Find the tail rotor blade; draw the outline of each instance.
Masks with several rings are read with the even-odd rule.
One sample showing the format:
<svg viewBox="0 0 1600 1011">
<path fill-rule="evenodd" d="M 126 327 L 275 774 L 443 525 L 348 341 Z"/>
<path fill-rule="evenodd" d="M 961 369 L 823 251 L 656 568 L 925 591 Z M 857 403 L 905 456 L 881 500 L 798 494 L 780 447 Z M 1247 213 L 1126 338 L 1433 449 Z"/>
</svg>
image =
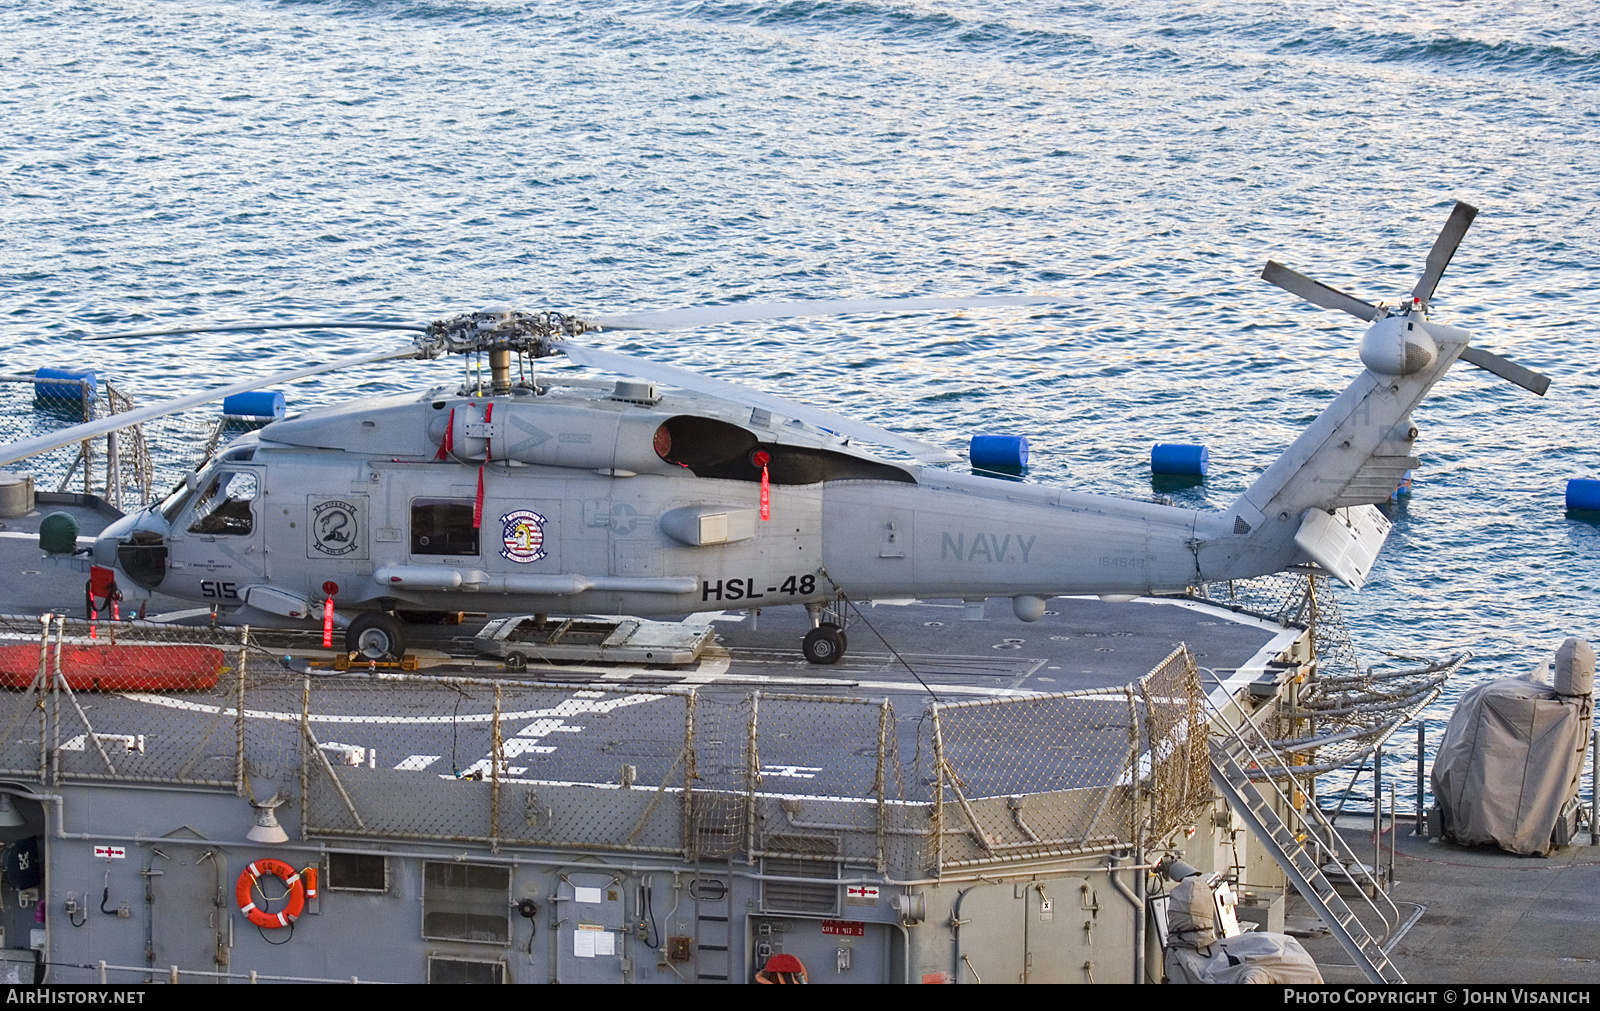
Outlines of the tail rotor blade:
<svg viewBox="0 0 1600 1011">
<path fill-rule="evenodd" d="M 1386 315 L 1385 311 L 1377 306 L 1318 282 L 1276 261 L 1268 261 L 1261 273 L 1261 278 L 1320 307 L 1341 311 L 1370 322 Z"/>
<path fill-rule="evenodd" d="M 1543 396 L 1552 382 L 1549 377 L 1519 365 L 1505 358 L 1477 347 L 1469 346 L 1463 349 L 1459 357 L 1470 364 L 1490 372 L 1538 395 Z"/>
<path fill-rule="evenodd" d="M 1478 213 L 1478 208 L 1458 200 L 1428 255 L 1424 270 L 1412 293 L 1413 300 L 1420 302 L 1424 310 L 1430 302 L 1439 281 L 1465 234 Z"/>
</svg>

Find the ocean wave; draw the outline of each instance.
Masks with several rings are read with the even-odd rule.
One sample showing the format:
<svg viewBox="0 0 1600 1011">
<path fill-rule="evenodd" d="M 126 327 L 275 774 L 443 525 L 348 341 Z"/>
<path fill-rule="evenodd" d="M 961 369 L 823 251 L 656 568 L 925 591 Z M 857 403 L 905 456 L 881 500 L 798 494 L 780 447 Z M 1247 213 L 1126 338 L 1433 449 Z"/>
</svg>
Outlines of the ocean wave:
<svg viewBox="0 0 1600 1011">
<path fill-rule="evenodd" d="M 1305 32 L 1275 44 L 1270 51 L 1281 54 L 1310 55 L 1334 58 L 1357 58 L 1366 62 L 1391 64 L 1402 63 L 1418 67 L 1477 74 L 1535 76 L 1543 80 L 1557 78 L 1586 83 L 1600 82 L 1600 55 L 1558 44 L 1521 42 L 1503 39 L 1492 41 L 1448 34 L 1420 35 L 1405 33 L 1321 29 Z"/>
</svg>

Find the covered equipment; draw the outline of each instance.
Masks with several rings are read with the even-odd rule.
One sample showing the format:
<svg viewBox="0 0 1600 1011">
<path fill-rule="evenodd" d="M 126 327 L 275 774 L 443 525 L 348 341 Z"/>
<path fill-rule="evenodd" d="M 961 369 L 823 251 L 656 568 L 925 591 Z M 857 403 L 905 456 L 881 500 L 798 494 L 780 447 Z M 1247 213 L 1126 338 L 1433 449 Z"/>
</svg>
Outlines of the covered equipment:
<svg viewBox="0 0 1600 1011">
<path fill-rule="evenodd" d="M 1314 961 L 1296 939 L 1283 934 L 1263 932 L 1240 932 L 1232 907 L 1232 896 L 1225 882 L 1214 888 L 1197 872 L 1181 880 L 1172 890 L 1167 907 L 1167 936 L 1164 965 L 1169 983 L 1321 984 L 1323 980 Z"/>
<path fill-rule="evenodd" d="M 1478 686 L 1465 694 L 1452 715 L 1431 771 L 1437 827 L 1442 837 L 1462 845 L 1492 844 L 1513 853 L 1542 855 L 1570 839 L 1578 806 L 1577 795 L 1592 722 L 1595 654 L 1588 641 L 1568 637 L 1556 651 L 1552 678 L 1546 663 L 1530 674 Z"/>
</svg>

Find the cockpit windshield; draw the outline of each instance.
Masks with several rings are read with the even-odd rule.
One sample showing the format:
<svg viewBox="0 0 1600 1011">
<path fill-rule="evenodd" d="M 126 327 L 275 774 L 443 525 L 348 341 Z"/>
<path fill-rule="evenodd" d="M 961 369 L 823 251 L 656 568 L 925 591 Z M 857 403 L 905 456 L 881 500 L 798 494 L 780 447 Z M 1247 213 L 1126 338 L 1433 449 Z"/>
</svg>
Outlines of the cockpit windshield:
<svg viewBox="0 0 1600 1011">
<path fill-rule="evenodd" d="M 175 521 L 180 514 L 183 506 L 190 493 L 190 488 L 185 480 L 180 480 L 159 505 L 159 511 L 169 524 Z"/>
</svg>

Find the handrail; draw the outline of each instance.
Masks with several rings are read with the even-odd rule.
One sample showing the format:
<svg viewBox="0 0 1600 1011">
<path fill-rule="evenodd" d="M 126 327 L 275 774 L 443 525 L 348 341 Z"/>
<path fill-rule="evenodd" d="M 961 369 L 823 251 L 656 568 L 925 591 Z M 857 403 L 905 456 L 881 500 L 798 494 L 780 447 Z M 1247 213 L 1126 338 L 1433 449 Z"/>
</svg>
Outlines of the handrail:
<svg viewBox="0 0 1600 1011">
<path fill-rule="evenodd" d="M 1309 811 L 1327 841 L 1316 840 L 1319 845 L 1328 849 L 1339 864 L 1342 874 L 1357 885 L 1357 890 L 1370 909 L 1385 925 L 1385 938 L 1400 924 L 1399 909 L 1374 877 L 1375 867 L 1369 872 L 1315 804 L 1305 805 L 1304 809 L 1296 808 L 1291 799 L 1278 786 L 1273 776 L 1260 780 L 1268 785 L 1276 799 L 1289 811 Z M 1258 766 L 1262 764 L 1260 757 L 1236 726 L 1223 719 L 1224 713 L 1207 694 L 1206 701 L 1217 718 L 1212 724 L 1223 726 L 1245 755 Z M 1255 729 L 1255 725 L 1234 696 L 1229 695 L 1228 701 L 1238 712 L 1243 722 Z M 1270 755 L 1284 768 L 1290 767 L 1281 754 L 1263 737 L 1262 744 Z M 1386 914 L 1374 900 L 1381 895 L 1391 914 Z M 1369 888 L 1361 886 L 1351 868 L 1358 869 Z"/>
</svg>

